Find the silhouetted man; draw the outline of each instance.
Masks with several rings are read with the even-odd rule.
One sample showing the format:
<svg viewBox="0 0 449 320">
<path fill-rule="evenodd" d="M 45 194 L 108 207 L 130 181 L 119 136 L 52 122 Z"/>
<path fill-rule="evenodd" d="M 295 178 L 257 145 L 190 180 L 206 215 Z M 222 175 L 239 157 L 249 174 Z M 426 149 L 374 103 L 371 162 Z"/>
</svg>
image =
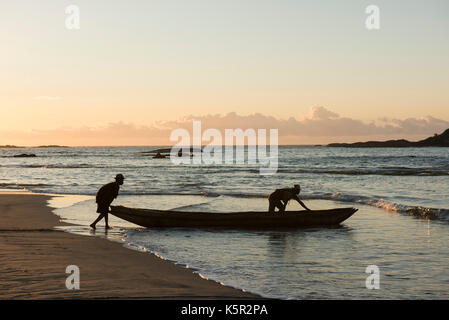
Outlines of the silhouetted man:
<svg viewBox="0 0 449 320">
<path fill-rule="evenodd" d="M 121 174 L 117 174 L 115 178 L 115 182 L 108 183 L 100 188 L 96 195 L 97 213 L 101 213 L 98 217 L 90 226 L 94 230 L 96 229 L 96 225 L 104 216 L 105 220 L 105 228 L 110 230 L 110 226 L 108 224 L 108 219 L 109 207 L 113 200 L 117 198 L 120 187 L 124 181 L 124 176 Z"/>
<path fill-rule="evenodd" d="M 295 200 L 304 208 L 309 211 L 311 210 L 306 207 L 304 203 L 299 199 L 300 187 L 299 185 L 294 185 L 294 188 L 277 189 L 272 193 L 268 196 L 269 204 L 269 212 L 274 213 L 276 206 L 280 212 L 284 212 L 287 204 L 291 200 Z"/>
</svg>

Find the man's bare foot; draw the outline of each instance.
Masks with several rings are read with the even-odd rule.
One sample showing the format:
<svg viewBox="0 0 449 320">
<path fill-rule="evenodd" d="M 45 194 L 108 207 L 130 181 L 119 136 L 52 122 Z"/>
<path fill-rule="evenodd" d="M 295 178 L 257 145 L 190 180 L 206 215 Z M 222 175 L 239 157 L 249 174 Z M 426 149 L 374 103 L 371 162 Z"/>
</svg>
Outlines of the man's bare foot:
<svg viewBox="0 0 449 320">
<path fill-rule="evenodd" d="M 90 226 L 91 230 L 96 230 L 96 229 L 95 225 L 91 224 Z"/>
<path fill-rule="evenodd" d="M 113 229 L 111 226 L 105 226 L 105 228 L 106 230 Z"/>
</svg>

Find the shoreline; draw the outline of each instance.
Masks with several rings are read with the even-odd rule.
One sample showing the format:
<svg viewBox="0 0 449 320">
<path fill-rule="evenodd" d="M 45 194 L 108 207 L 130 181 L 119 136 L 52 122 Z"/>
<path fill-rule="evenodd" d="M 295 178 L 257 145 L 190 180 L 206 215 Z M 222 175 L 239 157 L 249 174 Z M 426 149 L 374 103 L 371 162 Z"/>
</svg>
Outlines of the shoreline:
<svg viewBox="0 0 449 320">
<path fill-rule="evenodd" d="M 0 192 L 0 299 L 115 299 L 128 298 L 151 299 L 263 299 L 263 297 L 240 290 L 222 285 L 216 281 L 203 279 L 191 270 L 162 259 L 151 253 L 132 250 L 119 243 L 98 237 L 78 235 L 54 229 L 59 226 L 69 226 L 70 224 L 62 222 L 46 202 L 54 196 L 24 192 Z M 65 273 L 67 265 L 78 265 L 80 272 L 80 290 L 68 290 L 65 285 L 66 278 L 70 275 Z"/>
</svg>

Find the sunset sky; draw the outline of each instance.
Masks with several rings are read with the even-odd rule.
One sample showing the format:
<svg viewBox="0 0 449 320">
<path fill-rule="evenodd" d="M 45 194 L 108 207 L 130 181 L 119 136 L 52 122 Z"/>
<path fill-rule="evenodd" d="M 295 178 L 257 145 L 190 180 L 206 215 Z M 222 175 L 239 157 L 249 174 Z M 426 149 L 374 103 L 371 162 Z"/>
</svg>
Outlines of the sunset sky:
<svg viewBox="0 0 449 320">
<path fill-rule="evenodd" d="M 0 144 L 36 145 L 47 144 L 82 145 L 139 145 L 168 144 L 169 131 L 178 127 L 188 127 L 192 119 L 202 120 L 205 127 L 278 128 L 282 144 L 306 144 L 396 138 L 418 139 L 449 128 L 449 0 L 372 1 L 228 0 L 137 0 L 123 1 L 51 0 L 33 1 L 2 1 L 0 10 Z M 375 3 L 380 9 L 380 30 L 367 30 L 365 7 Z M 65 7 L 73 4 L 80 8 L 80 30 L 67 30 Z"/>
</svg>

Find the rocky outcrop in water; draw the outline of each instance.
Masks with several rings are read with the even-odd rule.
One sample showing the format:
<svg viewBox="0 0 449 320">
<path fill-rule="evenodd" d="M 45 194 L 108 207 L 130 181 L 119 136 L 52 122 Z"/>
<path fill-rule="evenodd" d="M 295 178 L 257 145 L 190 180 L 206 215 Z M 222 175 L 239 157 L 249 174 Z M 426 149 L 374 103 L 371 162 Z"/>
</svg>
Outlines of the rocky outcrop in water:
<svg viewBox="0 0 449 320">
<path fill-rule="evenodd" d="M 17 154 L 19 155 L 14 155 L 11 157 L 18 158 L 25 158 L 32 157 L 36 157 L 36 154 Z"/>
</svg>

